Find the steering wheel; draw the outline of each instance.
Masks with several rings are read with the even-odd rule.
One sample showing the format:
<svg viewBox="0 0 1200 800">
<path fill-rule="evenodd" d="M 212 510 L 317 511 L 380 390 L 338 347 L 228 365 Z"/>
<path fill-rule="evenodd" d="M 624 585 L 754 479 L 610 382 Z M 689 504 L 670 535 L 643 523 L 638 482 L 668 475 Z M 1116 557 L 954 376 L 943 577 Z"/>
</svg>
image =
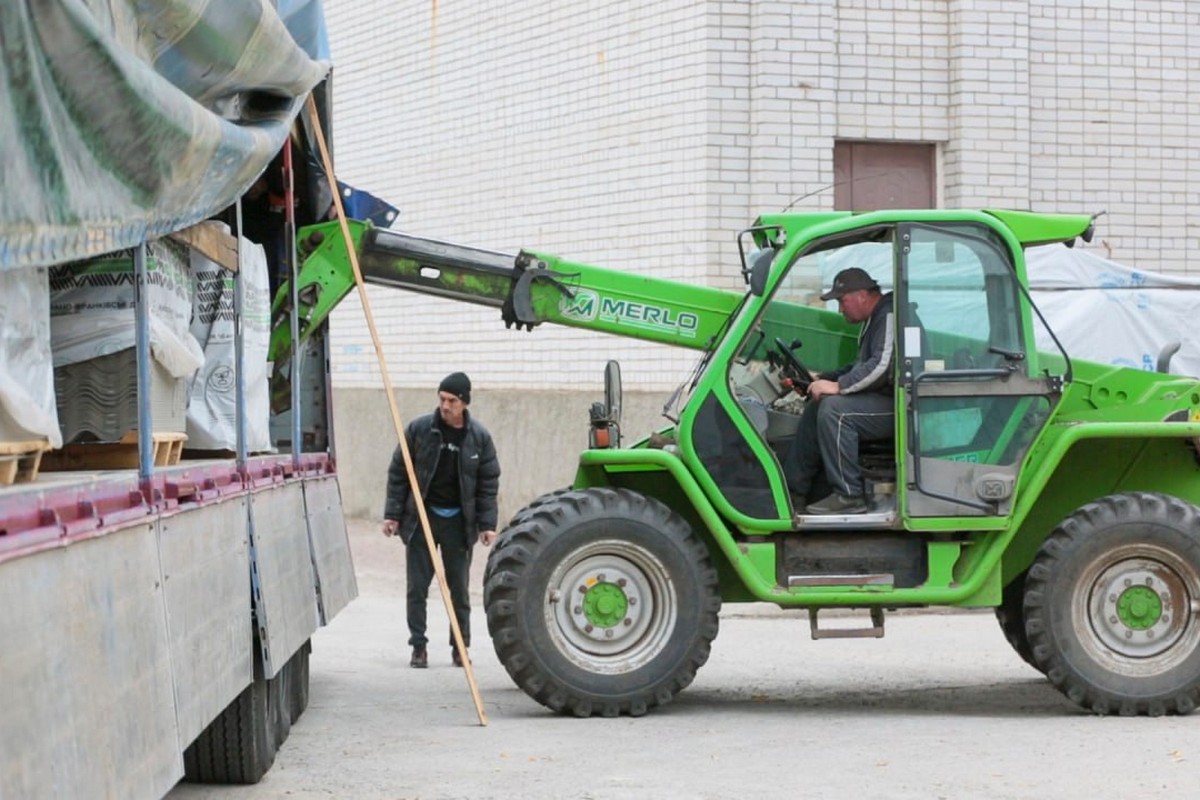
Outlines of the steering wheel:
<svg viewBox="0 0 1200 800">
<path fill-rule="evenodd" d="M 816 378 L 800 361 L 789 346 L 781 339 L 777 337 L 774 340 L 784 365 L 781 371 L 782 376 L 792 381 L 793 385 L 799 390 L 801 394 L 806 394 L 809 387 Z"/>
</svg>

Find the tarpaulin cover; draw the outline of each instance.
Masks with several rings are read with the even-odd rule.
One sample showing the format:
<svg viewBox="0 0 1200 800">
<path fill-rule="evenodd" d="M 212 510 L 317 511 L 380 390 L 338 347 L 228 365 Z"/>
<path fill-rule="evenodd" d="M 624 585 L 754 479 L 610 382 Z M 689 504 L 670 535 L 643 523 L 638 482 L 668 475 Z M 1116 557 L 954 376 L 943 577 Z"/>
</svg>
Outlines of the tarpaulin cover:
<svg viewBox="0 0 1200 800">
<path fill-rule="evenodd" d="M 327 54 L 319 3 L 291 0 L 282 6 L 301 31 L 302 48 L 268 0 L 6 0 L 0 4 L 0 186 L 0 270 L 48 265 L 123 249 L 201 221 L 231 204 L 254 180 L 280 148 L 305 96 L 325 75 L 328 65 L 311 57 Z"/>
</svg>

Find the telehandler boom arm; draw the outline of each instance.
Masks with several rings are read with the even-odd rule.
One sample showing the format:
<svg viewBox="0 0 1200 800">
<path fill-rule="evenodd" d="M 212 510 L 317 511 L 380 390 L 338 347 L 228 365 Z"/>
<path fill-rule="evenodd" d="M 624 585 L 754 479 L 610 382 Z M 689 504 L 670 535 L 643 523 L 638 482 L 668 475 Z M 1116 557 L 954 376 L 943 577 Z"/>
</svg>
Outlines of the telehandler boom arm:
<svg viewBox="0 0 1200 800">
<path fill-rule="evenodd" d="M 700 350 L 712 342 L 742 296 L 735 292 L 645 276 L 626 271 L 597 267 L 569 261 L 551 255 L 523 250 L 513 255 L 417 237 L 353 221 L 348 226 L 364 281 L 501 309 L 504 325 L 528 328 L 548 322 Z M 297 280 L 301 343 L 354 287 L 353 270 L 338 222 L 310 226 L 299 231 L 299 251 L 302 263 Z M 289 358 L 291 333 L 287 321 L 290 299 L 288 285 L 281 286 L 274 301 L 270 358 L 278 366 Z"/>
</svg>

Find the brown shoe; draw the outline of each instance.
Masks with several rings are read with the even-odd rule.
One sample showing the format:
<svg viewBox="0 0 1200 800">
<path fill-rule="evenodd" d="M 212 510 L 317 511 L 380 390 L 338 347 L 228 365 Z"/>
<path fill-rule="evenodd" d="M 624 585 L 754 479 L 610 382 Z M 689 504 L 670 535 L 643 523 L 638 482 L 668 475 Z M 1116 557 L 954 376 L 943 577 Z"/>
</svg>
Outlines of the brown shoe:
<svg viewBox="0 0 1200 800">
<path fill-rule="evenodd" d="M 452 661 L 455 667 L 463 667 L 463 660 L 461 655 L 457 648 L 452 648 Z"/>
<path fill-rule="evenodd" d="M 422 647 L 414 647 L 410 661 L 410 667 L 415 668 L 428 668 L 428 657 L 426 648 Z"/>
</svg>

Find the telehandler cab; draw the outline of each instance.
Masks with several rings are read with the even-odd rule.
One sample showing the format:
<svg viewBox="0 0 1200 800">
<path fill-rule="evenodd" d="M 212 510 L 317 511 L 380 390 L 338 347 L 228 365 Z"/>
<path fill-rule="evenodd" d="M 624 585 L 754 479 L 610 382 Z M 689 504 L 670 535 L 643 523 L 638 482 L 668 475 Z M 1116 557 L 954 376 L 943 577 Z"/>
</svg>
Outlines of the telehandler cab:
<svg viewBox="0 0 1200 800">
<path fill-rule="evenodd" d="M 745 294 L 651 279 L 529 252 L 510 257 L 356 225 L 352 235 L 368 281 L 499 306 L 507 323 L 532 326 L 546 320 L 699 349 L 699 361 L 664 410 L 671 424 L 621 447 L 619 370 L 607 370 L 607 400 L 591 410 L 592 447 L 581 455 L 573 485 L 541 496 L 512 518 L 489 555 L 484 606 L 497 655 L 519 687 L 548 708 L 580 716 L 642 714 L 685 689 L 709 655 L 722 603 L 762 602 L 808 612 L 812 636 L 883 636 L 886 610 L 927 607 L 995 608 L 1001 629 L 1017 653 L 1078 705 L 1099 714 L 1189 714 L 1200 699 L 1200 382 L 1187 378 L 1073 360 L 1060 347 L 1026 292 L 1025 247 L 1090 239 L 1093 218 L 986 209 L 770 214 L 739 236 Z M 833 273 L 849 265 L 865 268 L 893 297 L 895 437 L 863 449 L 868 513 L 840 516 L 796 514 L 781 465 L 806 400 L 787 386 L 854 359 L 857 331 L 817 298 Z M 310 255 L 298 283 L 314 325 L 350 287 L 336 228 L 301 231 L 302 250 Z M 865 609 L 870 625 L 856 629 L 821 627 L 821 609 Z"/>
</svg>

